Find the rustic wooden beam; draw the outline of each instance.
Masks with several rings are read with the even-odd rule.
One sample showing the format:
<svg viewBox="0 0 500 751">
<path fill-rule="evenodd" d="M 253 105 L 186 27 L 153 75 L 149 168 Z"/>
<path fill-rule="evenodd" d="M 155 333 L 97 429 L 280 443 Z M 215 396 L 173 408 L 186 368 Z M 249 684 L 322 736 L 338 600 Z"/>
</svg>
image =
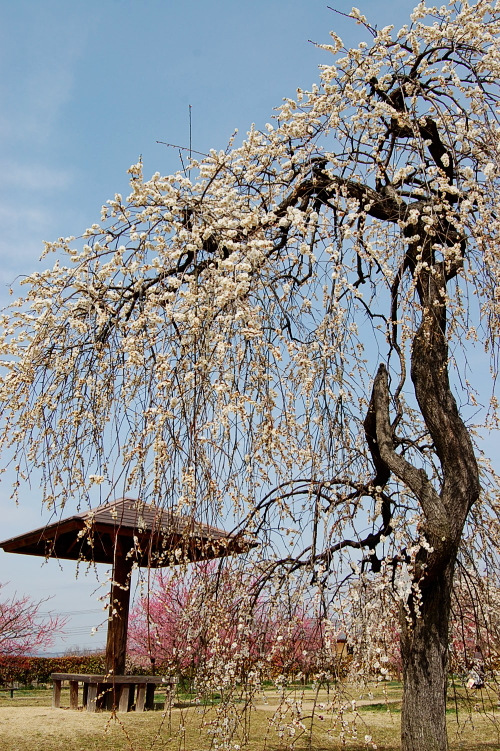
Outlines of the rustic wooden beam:
<svg viewBox="0 0 500 751">
<path fill-rule="evenodd" d="M 88 686 L 87 695 L 86 699 L 87 699 L 86 705 L 87 711 L 92 713 L 97 711 L 98 683 L 89 683 Z"/>
<path fill-rule="evenodd" d="M 134 684 L 120 684 L 119 690 L 120 688 L 118 707 L 118 712 L 128 712 L 130 704 L 129 698 L 132 692 L 133 696 Z"/>
<path fill-rule="evenodd" d="M 106 672 L 111 675 L 123 675 L 125 671 L 126 648 L 127 644 L 128 621 L 130 598 L 130 582 L 133 563 L 132 558 L 127 556 L 128 550 L 119 535 L 115 541 L 111 591 L 110 598 L 106 652 Z"/>
<path fill-rule="evenodd" d="M 136 706 L 136 712 L 143 712 L 145 707 L 146 695 L 146 683 L 137 683 Z"/>
<path fill-rule="evenodd" d="M 60 680 L 54 680 L 53 685 L 52 708 L 59 708 L 60 706 L 61 687 L 62 681 Z"/>
<path fill-rule="evenodd" d="M 148 710 L 154 710 L 154 697 L 156 686 L 154 683 L 148 683 L 146 686 L 146 693 L 145 708 Z"/>
<path fill-rule="evenodd" d="M 79 685 L 77 680 L 70 680 L 69 685 L 70 683 L 70 709 L 78 709 L 78 685 Z"/>
</svg>

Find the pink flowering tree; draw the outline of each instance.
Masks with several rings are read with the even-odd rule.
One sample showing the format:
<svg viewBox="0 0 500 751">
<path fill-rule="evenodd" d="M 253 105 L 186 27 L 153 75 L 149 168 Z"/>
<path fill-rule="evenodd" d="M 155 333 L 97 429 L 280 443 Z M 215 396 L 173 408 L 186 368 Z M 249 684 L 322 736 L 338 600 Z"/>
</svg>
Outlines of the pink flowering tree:
<svg viewBox="0 0 500 751">
<path fill-rule="evenodd" d="M 269 647 L 270 631 L 262 598 L 257 604 L 249 602 L 243 593 L 252 591 L 251 578 L 246 576 L 246 586 L 242 581 L 242 573 L 218 568 L 214 562 L 196 565 L 188 572 L 158 572 L 150 588 L 137 602 L 130 616 L 128 651 L 129 656 L 149 666 L 152 660 L 162 668 L 187 677 L 197 676 L 198 682 L 204 673 L 216 670 L 216 665 L 230 666 L 233 673 L 241 677 L 252 665 L 263 659 L 265 651 Z"/>
<path fill-rule="evenodd" d="M 203 646 L 203 628 L 200 611 L 196 608 L 197 583 L 195 575 L 183 577 L 167 574 L 161 571 L 155 577 L 152 589 L 139 599 L 131 612 L 128 636 L 128 654 L 132 657 L 141 660 L 148 666 L 152 659 L 157 663 L 182 675 L 193 670 L 201 658 Z"/>
<path fill-rule="evenodd" d="M 231 665 L 242 680 L 245 673 L 258 668 L 260 678 L 273 678 L 281 674 L 291 679 L 298 677 L 306 678 L 331 669 L 335 674 L 337 667 L 336 634 L 326 633 L 321 619 L 312 617 L 300 605 L 288 610 L 279 596 L 261 594 L 257 603 L 248 604 L 241 592 L 252 592 L 252 579 L 248 576 L 246 585 L 242 585 L 241 576 L 221 574 L 213 563 L 199 565 L 187 574 L 157 572 L 150 589 L 137 601 L 130 618 L 128 650 L 129 656 L 149 667 L 152 661 L 161 668 L 185 676 L 199 676 L 218 660 Z"/>
<path fill-rule="evenodd" d="M 36 600 L 26 595 L 19 596 L 14 595 L 0 600 L 0 655 L 7 656 L 29 655 L 48 648 L 53 644 L 56 637 L 62 633 L 66 621 L 60 617 L 51 615 L 45 616 L 41 615 L 40 609 L 48 600 Z M 0 590 L 5 585 L 0 584 Z"/>
<path fill-rule="evenodd" d="M 270 631 L 273 636 L 266 641 L 266 656 L 271 664 L 274 675 L 278 672 L 291 677 L 302 676 L 307 679 L 318 671 L 318 668 L 326 669 L 323 653 L 324 640 L 320 622 L 316 619 L 309 617 L 302 612 L 287 618 L 282 617 L 274 618 L 273 627 Z"/>
<path fill-rule="evenodd" d="M 474 655 L 479 653 L 486 669 L 486 676 L 489 681 L 497 681 L 498 669 L 500 665 L 500 589 L 497 572 L 491 572 L 489 576 L 471 577 L 469 572 L 462 570 L 458 576 L 454 592 L 450 633 L 451 661 L 452 671 L 462 675 L 470 669 L 474 661 Z"/>
</svg>

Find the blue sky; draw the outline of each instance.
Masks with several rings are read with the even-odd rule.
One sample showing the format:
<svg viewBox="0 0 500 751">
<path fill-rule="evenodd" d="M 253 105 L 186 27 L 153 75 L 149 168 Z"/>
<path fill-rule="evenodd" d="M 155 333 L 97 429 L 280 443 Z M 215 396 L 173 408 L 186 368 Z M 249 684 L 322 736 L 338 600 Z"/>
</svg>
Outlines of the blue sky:
<svg viewBox="0 0 500 751">
<path fill-rule="evenodd" d="M 2 22 L 0 30 L 0 306 L 8 302 L 8 288 L 15 279 L 36 269 L 44 241 L 79 233 L 99 218 L 101 205 L 116 192 L 127 193 L 127 169 L 142 154 L 146 176 L 155 172 L 170 173 L 180 168 L 178 151 L 155 143 L 159 141 L 189 145 L 189 104 L 192 108 L 193 148 L 202 151 L 223 148 L 236 127 L 242 137 L 252 123 L 262 128 L 285 96 L 293 96 L 297 87 L 307 88 L 318 79 L 317 66 L 330 58 L 308 41 L 329 42 L 328 31 L 333 28 L 349 47 L 367 35 L 355 22 L 330 11 L 328 4 L 347 14 L 353 3 L 339 0 L 125 0 L 0 0 Z M 52 561 L 42 566 L 39 559 L 0 553 L 0 582 L 10 582 L 7 589 L 39 598 L 55 595 L 42 609 L 71 614 L 65 640 L 56 642 L 54 652 L 76 645 L 94 648 L 104 643 L 104 629 L 92 638 L 89 630 L 102 620 L 95 573 L 81 574 L 75 582 L 75 564 Z M 0 540 L 42 525 L 46 521 L 36 483 L 21 489 L 18 509 L 9 500 L 9 479 L 6 475 L 0 487 L 1 522 Z M 417 0 L 357 1 L 356 5 L 374 25 L 405 24 Z M 98 567 L 101 580 L 106 568 Z"/>
</svg>

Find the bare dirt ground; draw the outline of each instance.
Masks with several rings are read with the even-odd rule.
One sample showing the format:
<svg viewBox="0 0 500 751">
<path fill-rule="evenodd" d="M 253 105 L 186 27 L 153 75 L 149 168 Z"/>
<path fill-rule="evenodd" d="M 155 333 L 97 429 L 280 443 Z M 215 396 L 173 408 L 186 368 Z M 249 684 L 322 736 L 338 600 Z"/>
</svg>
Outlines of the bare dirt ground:
<svg viewBox="0 0 500 751">
<path fill-rule="evenodd" d="M 199 751 L 210 748 L 210 740 L 205 731 L 200 734 L 199 725 L 191 714 L 173 709 L 172 726 L 168 728 L 160 712 L 122 715 L 115 719 L 104 713 L 98 714 L 40 707 L 12 707 L 0 707 L 0 751 L 167 751 Z M 338 751 L 342 748 L 357 751 L 366 750 L 365 735 L 371 735 L 379 751 L 396 751 L 399 747 L 399 715 L 377 711 L 363 714 L 357 724 L 357 739 L 348 734 L 342 747 L 338 732 L 317 734 L 313 748 L 318 751 Z M 452 720 L 450 724 L 450 748 L 457 751 L 498 751 L 500 747 L 498 732 L 482 717 L 477 716 L 459 726 Z M 262 723 L 258 720 L 270 717 L 267 710 L 260 719 L 256 717 L 249 747 L 250 751 L 289 749 L 292 737 L 280 741 L 274 732 L 268 735 L 264 746 L 267 722 Z M 305 738 L 297 743 L 297 750 L 307 746 Z M 180 723 L 188 726 L 185 732 L 179 732 Z M 345 720 L 350 724 L 351 717 Z"/>
<path fill-rule="evenodd" d="M 68 709 L 53 709 L 49 707 L 0 707 L 0 751 L 145 751 L 145 749 L 179 749 L 179 734 L 168 730 L 161 712 L 120 715 L 114 718 L 107 712 L 92 714 L 81 711 L 72 711 Z"/>
<path fill-rule="evenodd" d="M 50 691 L 28 697 L 20 695 L 11 700 L 6 697 L 0 701 L 0 751 L 209 751 L 212 737 L 209 729 L 219 707 L 202 708 L 193 706 L 174 707 L 170 714 L 161 711 L 113 715 L 104 712 L 94 714 L 50 707 Z M 380 701 L 380 697 L 358 699 L 354 707 L 347 702 L 341 719 L 333 717 L 324 701 L 327 697 L 319 696 L 315 709 L 316 724 L 312 747 L 316 751 L 365 751 L 373 746 L 365 742 L 365 736 L 371 737 L 380 751 L 399 751 L 400 718 L 398 699 L 390 695 L 386 704 Z M 306 750 L 309 740 L 307 734 L 290 735 L 293 725 L 290 711 L 279 720 L 277 697 L 271 696 L 269 702 L 260 704 L 250 714 L 248 751 L 275 751 L 288 748 L 295 739 L 297 751 Z M 474 711 L 449 716 L 450 749 L 456 751 L 500 751 L 499 717 Z M 313 703 L 308 696 L 301 704 L 303 716 L 311 715 Z M 233 749 L 243 745 L 237 735 L 233 740 Z M 279 723 L 286 728 L 283 737 L 279 737 Z"/>
</svg>

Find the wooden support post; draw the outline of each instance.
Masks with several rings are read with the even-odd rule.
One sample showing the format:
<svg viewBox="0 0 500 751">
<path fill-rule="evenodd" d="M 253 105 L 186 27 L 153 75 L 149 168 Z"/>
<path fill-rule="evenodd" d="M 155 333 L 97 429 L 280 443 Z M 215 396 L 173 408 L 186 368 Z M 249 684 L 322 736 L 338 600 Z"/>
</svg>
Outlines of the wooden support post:
<svg viewBox="0 0 500 751">
<path fill-rule="evenodd" d="M 87 691 L 87 700 L 86 707 L 88 712 L 97 712 L 97 706 L 98 683 L 89 683 Z"/>
<path fill-rule="evenodd" d="M 106 692 L 105 695 L 105 701 L 104 703 L 106 710 L 111 711 L 117 707 L 118 701 L 119 686 L 112 684 L 104 687 Z"/>
<path fill-rule="evenodd" d="M 154 710 L 154 697 L 156 685 L 153 683 L 148 683 L 146 690 L 146 701 L 145 705 L 147 710 Z"/>
<path fill-rule="evenodd" d="M 142 712 L 144 711 L 146 695 L 146 683 L 140 683 L 137 685 L 136 708 L 136 712 Z"/>
<path fill-rule="evenodd" d="M 119 688 L 120 689 L 118 705 L 118 712 L 128 712 L 129 704 L 130 688 L 133 692 L 133 684 L 121 684 Z"/>
<path fill-rule="evenodd" d="M 70 709 L 78 709 L 78 681 L 71 680 L 69 683 L 70 687 Z"/>
<path fill-rule="evenodd" d="M 106 649 L 106 671 L 111 675 L 123 675 L 125 671 L 125 665 L 130 597 L 130 579 L 133 563 L 132 559 L 126 557 L 128 543 L 122 543 L 121 538 L 117 536 L 114 549 L 114 559 L 110 600 Z"/>
<path fill-rule="evenodd" d="M 106 709 L 111 709 L 111 697 L 110 696 L 112 687 L 108 684 L 104 683 L 98 683 L 97 687 L 97 691 L 96 710 L 98 711 Z"/>
<path fill-rule="evenodd" d="M 136 687 L 134 683 L 130 684 L 129 696 L 128 705 L 128 709 L 129 713 L 131 711 L 135 701 L 136 691 Z"/>
<path fill-rule="evenodd" d="M 60 706 L 61 687 L 62 681 L 60 680 L 53 680 L 53 687 L 52 708 L 59 708 Z"/>
</svg>

